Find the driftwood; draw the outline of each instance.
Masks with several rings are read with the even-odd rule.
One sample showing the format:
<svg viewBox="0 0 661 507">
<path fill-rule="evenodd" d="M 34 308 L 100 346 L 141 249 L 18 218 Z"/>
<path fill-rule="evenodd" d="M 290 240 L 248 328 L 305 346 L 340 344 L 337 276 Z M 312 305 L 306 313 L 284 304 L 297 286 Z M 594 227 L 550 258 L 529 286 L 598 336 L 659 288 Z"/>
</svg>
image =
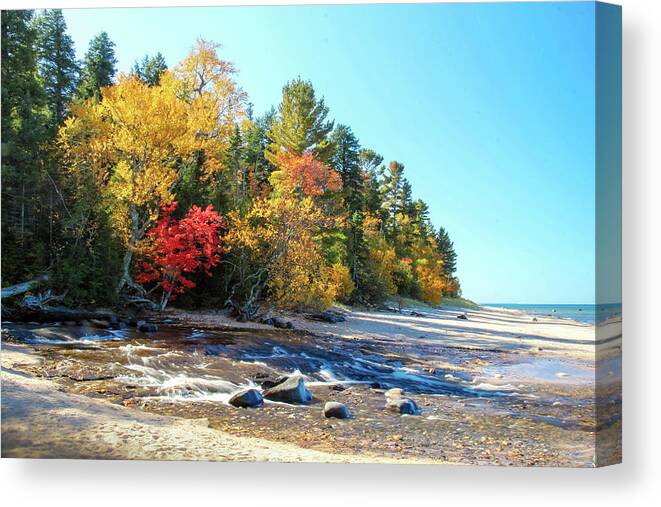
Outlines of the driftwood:
<svg viewBox="0 0 661 507">
<path fill-rule="evenodd" d="M 110 324 L 118 322 L 117 315 L 109 311 L 97 310 L 74 309 L 58 306 L 22 306 L 11 309 L 8 313 L 7 308 L 3 308 L 4 318 L 19 321 L 51 322 L 68 321 L 99 320 L 108 321 Z"/>
<path fill-rule="evenodd" d="M 12 297 L 22 294 L 31 290 L 49 279 L 48 275 L 44 274 L 32 280 L 19 284 L 1 289 L 1 298 L 5 298 Z"/>
</svg>

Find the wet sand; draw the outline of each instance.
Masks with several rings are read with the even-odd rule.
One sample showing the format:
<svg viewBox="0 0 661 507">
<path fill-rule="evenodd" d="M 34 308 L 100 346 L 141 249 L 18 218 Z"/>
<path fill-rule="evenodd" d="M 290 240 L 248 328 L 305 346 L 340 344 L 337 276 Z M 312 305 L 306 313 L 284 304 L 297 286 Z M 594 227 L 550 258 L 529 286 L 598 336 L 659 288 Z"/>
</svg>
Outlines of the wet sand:
<svg viewBox="0 0 661 507">
<path fill-rule="evenodd" d="M 594 327 L 551 318 L 535 321 L 520 312 L 491 309 L 467 312 L 467 320 L 456 319 L 463 309 L 417 309 L 413 313 L 351 312 L 344 323 L 326 324 L 289 316 L 299 332 L 281 332 L 253 323 L 231 331 L 222 328 L 238 325 L 222 314 L 171 312 L 167 316 L 181 327 L 164 328 L 154 335 L 97 333 L 92 339 L 88 330 L 38 326 L 9 329 L 2 337 L 20 343 L 27 336 L 39 336 L 41 341 L 25 345 L 3 345 L 3 456 L 303 461 L 348 462 L 414 462 L 591 467 L 621 460 L 620 417 L 619 323 L 611 322 L 599 335 L 599 347 Z M 230 394 L 243 386 L 259 387 L 260 379 L 300 371 L 316 399 L 310 406 L 269 403 L 258 409 L 239 409 L 226 404 Z M 384 410 L 384 390 L 389 387 L 402 387 L 421 408 L 419 416 L 403 416 Z M 320 409 L 327 400 L 346 402 L 354 416 L 348 420 L 324 419 Z M 47 422 L 59 413 L 58 426 L 68 430 L 58 433 Z M 205 445 L 212 434 L 215 445 Z M 79 419 L 87 421 L 82 432 Z"/>
</svg>

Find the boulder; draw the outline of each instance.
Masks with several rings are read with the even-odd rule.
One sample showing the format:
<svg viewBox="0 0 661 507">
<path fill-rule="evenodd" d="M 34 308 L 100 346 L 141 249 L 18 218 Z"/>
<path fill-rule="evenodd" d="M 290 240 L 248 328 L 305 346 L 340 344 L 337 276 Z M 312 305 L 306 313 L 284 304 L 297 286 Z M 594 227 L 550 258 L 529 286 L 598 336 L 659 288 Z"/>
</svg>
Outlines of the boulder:
<svg viewBox="0 0 661 507">
<path fill-rule="evenodd" d="M 293 329 L 293 325 L 290 321 L 286 321 L 283 319 L 276 317 L 271 318 L 274 327 L 282 329 Z"/>
<path fill-rule="evenodd" d="M 253 377 L 256 383 L 257 383 L 264 389 L 269 389 L 276 386 L 281 384 L 286 381 L 290 377 L 286 376 L 280 376 L 276 378 L 271 378 L 266 375 L 260 374 Z"/>
<path fill-rule="evenodd" d="M 95 319 L 91 319 L 90 322 L 91 325 L 97 328 L 103 329 L 107 329 L 111 327 L 111 325 L 109 321 L 105 320 Z"/>
<path fill-rule="evenodd" d="M 305 404 L 309 404 L 312 400 L 312 393 L 306 388 L 304 380 L 301 375 L 294 375 L 289 377 L 283 382 L 270 388 L 264 392 L 264 396 L 266 399 L 288 403 Z"/>
<path fill-rule="evenodd" d="M 323 413 L 326 418 L 331 418 L 346 419 L 351 417 L 351 414 L 348 408 L 345 404 L 337 402 L 329 401 L 324 406 Z"/>
<path fill-rule="evenodd" d="M 392 388 L 385 391 L 384 395 L 388 400 L 393 399 L 399 399 L 403 398 L 404 392 L 404 390 L 400 388 Z"/>
<path fill-rule="evenodd" d="M 461 314 L 457 315 L 457 318 L 463 320 L 467 320 L 468 318 L 466 314 L 464 313 L 465 314 Z"/>
<path fill-rule="evenodd" d="M 247 389 L 238 392 L 231 396 L 229 403 L 235 407 L 244 408 L 261 407 L 263 404 L 263 398 L 261 393 L 255 389 Z"/>
<path fill-rule="evenodd" d="M 419 409 L 417 405 L 413 400 L 406 398 L 389 398 L 386 404 L 386 409 L 391 411 L 396 412 L 402 415 L 419 415 Z"/>
<path fill-rule="evenodd" d="M 139 320 L 136 324 L 138 331 L 143 332 L 149 333 L 158 331 L 158 327 L 156 324 L 150 323 L 147 322 L 143 320 Z"/>
<path fill-rule="evenodd" d="M 322 312 L 314 313 L 306 316 L 308 319 L 313 320 L 331 323 L 337 323 L 346 321 L 346 318 L 341 314 L 336 312 L 330 311 L 326 311 Z"/>
</svg>

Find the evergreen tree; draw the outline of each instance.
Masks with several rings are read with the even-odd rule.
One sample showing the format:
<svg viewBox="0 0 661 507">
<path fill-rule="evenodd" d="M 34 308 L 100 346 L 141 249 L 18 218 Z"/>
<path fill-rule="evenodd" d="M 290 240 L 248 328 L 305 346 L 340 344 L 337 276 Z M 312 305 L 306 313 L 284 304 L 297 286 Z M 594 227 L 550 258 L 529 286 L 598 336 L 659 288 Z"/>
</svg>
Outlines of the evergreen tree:
<svg viewBox="0 0 661 507">
<path fill-rule="evenodd" d="M 56 126 L 62 122 L 66 115 L 68 105 L 76 89 L 79 69 L 76 61 L 73 41 L 66 31 L 66 23 L 60 9 L 47 9 L 37 16 L 34 23 L 37 34 L 37 49 L 39 74 L 43 83 L 46 100 L 51 114 L 51 125 Z"/>
<path fill-rule="evenodd" d="M 277 153 L 283 149 L 288 149 L 299 155 L 308 150 L 312 150 L 319 161 L 326 162 L 332 151 L 332 147 L 327 138 L 333 127 L 333 122 L 325 120 L 329 111 L 322 98 L 317 100 L 312 83 L 297 78 L 283 87 L 282 101 L 278 109 L 278 114 L 272 123 L 268 134 L 270 143 L 265 155 L 267 159 L 274 164 Z"/>
<path fill-rule="evenodd" d="M 349 127 L 344 125 L 338 125 L 330 136 L 330 141 L 333 148 L 330 163 L 341 176 L 343 184 L 343 194 L 344 208 L 349 218 L 345 232 L 346 242 L 346 253 L 351 277 L 356 288 L 356 295 L 360 294 L 362 284 L 360 279 L 361 265 L 366 255 L 363 231 L 364 194 L 363 189 L 364 182 L 360 165 L 360 146 L 357 139 Z"/>
<path fill-rule="evenodd" d="M 444 275 L 448 278 L 453 278 L 456 268 L 456 254 L 453 243 L 450 238 L 448 232 L 442 227 L 440 227 L 436 235 L 436 243 L 437 249 L 443 260 L 443 269 Z"/>
<path fill-rule="evenodd" d="M 397 241 L 398 230 L 397 215 L 401 210 L 402 202 L 402 190 L 405 180 L 403 176 L 404 165 L 396 161 L 391 161 L 386 168 L 381 168 L 381 176 L 380 187 L 383 203 L 383 208 L 385 212 L 385 225 L 384 229 L 388 240 L 394 243 Z"/>
<path fill-rule="evenodd" d="M 114 49 L 115 45 L 110 39 L 106 32 L 102 32 L 93 38 L 90 42 L 89 48 L 84 58 L 78 95 L 82 100 L 92 97 L 100 98 L 100 88 L 111 85 L 116 72 L 115 66 L 117 62 Z"/>
<path fill-rule="evenodd" d="M 245 129 L 244 140 L 243 158 L 248 167 L 248 177 L 251 194 L 255 195 L 260 194 L 267 188 L 269 176 L 275 168 L 265 157 L 265 152 L 269 143 L 268 134 L 272 122 L 276 114 L 274 109 L 272 109 L 259 118 L 253 120 L 249 128 Z"/>
<path fill-rule="evenodd" d="M 38 78 L 35 45 L 36 33 L 32 25 L 33 10 L 3 10 L 1 14 L 2 36 L 2 58 L 1 62 L 2 104 L 2 284 L 21 281 L 43 271 L 48 265 L 47 245 L 41 239 L 45 201 L 40 194 L 43 184 L 41 165 L 41 151 L 45 136 L 46 110 L 43 91 Z"/>
<path fill-rule="evenodd" d="M 361 149 L 359 155 L 359 162 L 363 178 L 363 189 L 365 209 L 372 214 L 381 216 L 383 209 L 383 202 L 380 190 L 379 178 L 377 172 L 383 161 L 383 157 L 370 149 Z"/>
<path fill-rule="evenodd" d="M 360 164 L 360 146 L 357 139 L 349 127 L 344 125 L 338 125 L 332 133 L 330 137 L 330 142 L 333 149 L 329 162 L 341 176 L 343 184 L 343 193 L 346 210 L 351 214 L 356 211 L 362 211 L 364 207 L 363 181 Z"/>
<path fill-rule="evenodd" d="M 159 84 L 162 73 L 168 69 L 167 65 L 163 56 L 159 51 L 155 56 L 151 57 L 149 55 L 145 55 L 143 59 L 135 62 L 131 72 L 148 85 L 155 86 Z"/>
</svg>

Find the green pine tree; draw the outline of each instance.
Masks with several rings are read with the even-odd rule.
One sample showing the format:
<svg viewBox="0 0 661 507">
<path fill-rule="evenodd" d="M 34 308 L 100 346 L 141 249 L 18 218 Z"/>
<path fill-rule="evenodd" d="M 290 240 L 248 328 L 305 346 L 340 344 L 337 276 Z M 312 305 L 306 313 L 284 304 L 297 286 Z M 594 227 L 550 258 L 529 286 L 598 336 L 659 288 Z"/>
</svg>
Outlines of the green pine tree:
<svg viewBox="0 0 661 507">
<path fill-rule="evenodd" d="M 41 195 L 43 184 L 41 163 L 42 157 L 42 147 L 46 137 L 45 125 L 47 117 L 45 99 L 37 71 L 37 55 L 35 49 L 36 33 L 32 24 L 33 11 L 26 10 L 3 11 L 1 15 L 2 47 L 1 74 L 2 134 L 2 283 L 7 284 L 23 281 L 42 272 L 48 265 L 47 245 L 42 241 L 40 234 L 44 216 L 44 200 Z"/>
<path fill-rule="evenodd" d="M 283 87 L 282 101 L 279 106 L 277 116 L 272 123 L 268 134 L 270 143 L 265 155 L 270 162 L 275 163 L 275 159 L 278 152 L 283 149 L 289 149 L 298 154 L 302 154 L 306 150 L 312 150 L 320 161 L 327 162 L 332 151 L 332 147 L 327 138 L 333 127 L 333 121 L 327 121 L 328 110 L 323 98 L 317 100 L 312 83 L 297 78 Z"/>
<path fill-rule="evenodd" d="M 441 254 L 443 261 L 443 269 L 444 275 L 448 278 L 453 278 L 456 268 L 456 260 L 457 256 L 454 249 L 454 245 L 450 238 L 448 232 L 443 227 L 439 227 L 436 237 L 437 251 Z"/>
<path fill-rule="evenodd" d="M 51 126 L 58 126 L 66 116 L 68 105 L 74 94 L 77 85 L 79 68 L 76 61 L 73 40 L 66 32 L 67 26 L 61 10 L 57 9 L 47 9 L 37 16 L 34 23 L 37 34 L 36 38 L 39 74 L 43 83 L 46 99 L 51 115 Z"/>
<path fill-rule="evenodd" d="M 115 66 L 117 62 L 114 49 L 115 45 L 110 39 L 106 32 L 101 32 L 90 41 L 89 49 L 85 55 L 82 68 L 80 84 L 78 90 L 78 95 L 82 100 L 92 97 L 100 98 L 100 88 L 111 85 L 116 72 Z"/>
<path fill-rule="evenodd" d="M 157 86 L 160 82 L 161 75 L 168 69 L 166 62 L 162 54 L 159 51 L 155 56 L 151 57 L 149 55 L 145 55 L 142 60 L 135 62 L 132 69 L 132 74 L 136 75 L 137 77 L 150 86 Z"/>
</svg>

